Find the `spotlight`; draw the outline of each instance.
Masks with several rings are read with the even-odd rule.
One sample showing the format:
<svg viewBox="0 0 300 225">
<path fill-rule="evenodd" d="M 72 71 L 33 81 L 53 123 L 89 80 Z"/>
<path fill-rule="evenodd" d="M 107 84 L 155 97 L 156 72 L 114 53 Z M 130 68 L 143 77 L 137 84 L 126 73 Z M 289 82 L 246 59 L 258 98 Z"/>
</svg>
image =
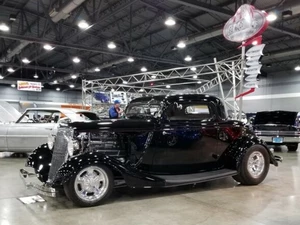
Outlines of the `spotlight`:
<svg viewBox="0 0 300 225">
<path fill-rule="evenodd" d="M 168 17 L 166 21 L 165 20 L 165 25 L 169 26 L 173 26 L 177 23 L 176 22 L 173 17 Z"/>
<path fill-rule="evenodd" d="M 71 76 L 72 79 L 76 79 L 77 77 L 78 76 L 74 74 L 72 75 Z"/>
<path fill-rule="evenodd" d="M 45 50 L 50 51 L 54 49 L 55 48 L 48 44 L 45 44 L 43 47 Z"/>
<path fill-rule="evenodd" d="M 196 71 L 196 67 L 192 67 L 190 68 L 192 71 Z"/>
<path fill-rule="evenodd" d="M 133 57 L 129 57 L 128 60 L 128 62 L 134 62 L 134 58 Z"/>
<path fill-rule="evenodd" d="M 147 68 L 146 67 L 142 67 L 141 70 L 142 72 L 146 72 L 147 70 Z"/>
<path fill-rule="evenodd" d="M 166 88 L 171 88 L 171 86 L 170 85 L 166 85 Z"/>
<path fill-rule="evenodd" d="M 10 67 L 6 70 L 10 73 L 13 73 L 15 70 L 11 67 Z"/>
<path fill-rule="evenodd" d="M 185 42 L 183 41 L 179 41 L 177 45 L 178 48 L 185 48 L 186 46 Z"/>
<path fill-rule="evenodd" d="M 78 27 L 81 29 L 87 29 L 91 26 L 84 20 L 82 20 L 78 23 Z"/>
<path fill-rule="evenodd" d="M 56 88 L 56 91 L 60 91 L 60 88 Z"/>
<path fill-rule="evenodd" d="M 33 77 L 36 79 L 40 78 L 39 77 L 36 73 Z"/>
<path fill-rule="evenodd" d="M 296 72 L 297 71 L 300 71 L 300 66 L 299 65 L 295 67 Z"/>
<path fill-rule="evenodd" d="M 98 67 L 97 67 L 93 70 L 96 72 L 100 72 L 100 68 Z"/>
<path fill-rule="evenodd" d="M 187 55 L 184 59 L 184 60 L 189 62 L 190 61 L 192 60 L 191 56 Z"/>
<path fill-rule="evenodd" d="M 277 15 L 274 13 L 269 13 L 266 18 L 267 18 L 268 21 L 271 22 L 275 21 L 277 19 Z"/>
<path fill-rule="evenodd" d="M 23 58 L 22 61 L 24 64 L 29 64 L 30 62 L 27 58 Z"/>
<path fill-rule="evenodd" d="M 68 86 L 71 88 L 72 88 L 76 87 L 72 84 Z"/>
<path fill-rule="evenodd" d="M 0 31 L 5 31 L 5 32 L 9 31 L 10 27 L 9 29 L 9 26 L 4 23 L 0 23 Z"/>
<path fill-rule="evenodd" d="M 108 43 L 107 47 L 110 49 L 115 49 L 116 48 L 116 44 L 113 42 L 109 42 L 111 43 Z"/>
<path fill-rule="evenodd" d="M 79 63 L 81 61 L 78 57 L 74 57 L 73 60 L 74 63 Z"/>
</svg>

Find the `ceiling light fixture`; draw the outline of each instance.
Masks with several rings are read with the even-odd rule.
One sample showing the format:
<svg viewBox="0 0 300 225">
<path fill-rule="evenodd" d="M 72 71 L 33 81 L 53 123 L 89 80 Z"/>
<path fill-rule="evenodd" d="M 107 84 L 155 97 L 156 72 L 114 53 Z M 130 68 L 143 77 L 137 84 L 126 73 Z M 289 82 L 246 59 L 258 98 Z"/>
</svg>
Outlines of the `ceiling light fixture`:
<svg viewBox="0 0 300 225">
<path fill-rule="evenodd" d="M 45 44 L 43 47 L 45 50 L 50 51 L 54 49 L 55 48 L 48 44 Z"/>
<path fill-rule="evenodd" d="M 192 71 L 196 71 L 196 67 L 192 67 L 190 68 Z"/>
<path fill-rule="evenodd" d="M 175 19 L 172 17 L 168 17 L 165 22 L 165 25 L 170 26 L 174 26 L 176 23 Z"/>
<path fill-rule="evenodd" d="M 191 56 L 188 55 L 183 59 L 188 62 L 192 60 Z"/>
<path fill-rule="evenodd" d="M 23 58 L 22 61 L 24 64 L 29 64 L 30 62 L 27 58 Z"/>
<path fill-rule="evenodd" d="M 72 79 L 76 79 L 77 77 L 78 76 L 74 74 L 72 75 L 71 76 Z"/>
<path fill-rule="evenodd" d="M 4 79 L 4 78 L 1 74 L 0 77 L 1 80 Z"/>
<path fill-rule="evenodd" d="M 13 73 L 15 70 L 11 67 L 10 67 L 6 70 L 10 73 Z"/>
<path fill-rule="evenodd" d="M 128 82 L 127 81 L 123 81 L 123 84 L 128 84 Z"/>
<path fill-rule="evenodd" d="M 60 91 L 60 88 L 56 88 L 56 91 Z"/>
<path fill-rule="evenodd" d="M 274 13 L 269 13 L 266 18 L 267 18 L 268 21 L 271 22 L 275 21 L 277 19 L 277 15 Z"/>
<path fill-rule="evenodd" d="M 128 60 L 128 62 L 134 62 L 134 58 L 133 57 L 129 57 Z"/>
<path fill-rule="evenodd" d="M 11 84 L 11 87 L 15 88 L 17 86 L 15 84 Z"/>
<path fill-rule="evenodd" d="M 194 75 L 193 78 L 196 79 L 199 77 L 196 75 Z"/>
<path fill-rule="evenodd" d="M 144 92 L 145 91 L 142 87 L 139 91 L 140 92 Z"/>
<path fill-rule="evenodd" d="M 147 68 L 146 67 L 142 67 L 141 70 L 142 72 L 146 72 L 147 70 Z"/>
<path fill-rule="evenodd" d="M 100 72 L 100 68 L 98 67 L 97 67 L 93 70 L 96 72 Z"/>
<path fill-rule="evenodd" d="M 107 47 L 110 49 L 115 49 L 116 48 L 116 44 L 113 42 L 109 42 L 111 43 L 108 43 Z"/>
<path fill-rule="evenodd" d="M 90 26 L 85 20 L 81 20 L 78 24 L 78 27 L 81 29 L 85 29 L 83 30 L 90 28 Z"/>
<path fill-rule="evenodd" d="M 40 78 L 39 77 L 36 73 L 33 77 L 36 79 Z"/>
<path fill-rule="evenodd" d="M 4 23 L 0 23 L 0 31 L 5 31 L 5 32 L 9 31 L 10 27 L 9 29 L 9 26 Z"/>
<path fill-rule="evenodd" d="M 53 83 L 56 84 L 58 83 L 57 80 L 54 80 Z"/>
<path fill-rule="evenodd" d="M 71 88 L 72 88 L 76 87 L 72 84 L 68 86 Z"/>
<path fill-rule="evenodd" d="M 74 63 L 79 63 L 81 61 L 80 58 L 76 57 L 74 57 L 73 60 Z"/>
<path fill-rule="evenodd" d="M 297 71 L 300 71 L 300 66 L 299 65 L 295 67 L 296 72 Z"/>
<path fill-rule="evenodd" d="M 152 75 L 151 77 L 152 79 L 156 79 L 157 76 L 156 75 Z"/>
<path fill-rule="evenodd" d="M 183 41 L 179 41 L 177 45 L 178 48 L 185 48 L 186 46 L 185 42 Z"/>
<path fill-rule="evenodd" d="M 171 86 L 170 85 L 166 85 L 166 88 L 171 88 Z"/>
<path fill-rule="evenodd" d="M 200 84 L 203 82 L 199 81 L 196 83 Z"/>
</svg>

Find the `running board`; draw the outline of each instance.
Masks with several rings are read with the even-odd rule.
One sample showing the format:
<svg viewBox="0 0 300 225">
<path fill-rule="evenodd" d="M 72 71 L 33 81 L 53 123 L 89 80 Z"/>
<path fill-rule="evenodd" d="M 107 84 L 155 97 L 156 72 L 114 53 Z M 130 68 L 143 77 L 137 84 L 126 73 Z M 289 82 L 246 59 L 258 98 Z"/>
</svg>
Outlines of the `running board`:
<svg viewBox="0 0 300 225">
<path fill-rule="evenodd" d="M 155 176 L 164 180 L 165 180 L 165 185 L 168 186 L 174 186 L 190 184 L 194 184 L 208 181 L 232 176 L 237 175 L 237 171 L 236 170 L 224 169 L 220 169 L 222 170 L 217 170 L 213 171 L 198 173 L 179 175 L 163 175 Z"/>
</svg>

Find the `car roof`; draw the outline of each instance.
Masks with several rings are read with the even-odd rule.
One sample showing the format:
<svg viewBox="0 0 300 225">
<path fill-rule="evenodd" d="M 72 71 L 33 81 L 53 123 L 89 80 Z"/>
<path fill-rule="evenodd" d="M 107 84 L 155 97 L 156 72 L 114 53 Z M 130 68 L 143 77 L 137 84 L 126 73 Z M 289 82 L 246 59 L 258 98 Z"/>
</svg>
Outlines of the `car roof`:
<svg viewBox="0 0 300 225">
<path fill-rule="evenodd" d="M 130 103 L 138 102 L 143 101 L 149 101 L 153 99 L 159 101 L 172 101 L 170 102 L 177 101 L 208 101 L 219 102 L 221 101 L 218 97 L 210 95 L 202 94 L 172 94 L 168 95 L 162 95 L 152 96 L 140 97 L 133 100 Z"/>
<path fill-rule="evenodd" d="M 87 112 L 94 113 L 87 110 L 82 109 L 66 108 L 55 108 L 49 107 L 47 108 L 27 108 L 26 111 L 32 110 L 33 112 L 33 110 L 38 111 L 58 111 L 64 114 L 71 114 L 83 112 Z"/>
</svg>

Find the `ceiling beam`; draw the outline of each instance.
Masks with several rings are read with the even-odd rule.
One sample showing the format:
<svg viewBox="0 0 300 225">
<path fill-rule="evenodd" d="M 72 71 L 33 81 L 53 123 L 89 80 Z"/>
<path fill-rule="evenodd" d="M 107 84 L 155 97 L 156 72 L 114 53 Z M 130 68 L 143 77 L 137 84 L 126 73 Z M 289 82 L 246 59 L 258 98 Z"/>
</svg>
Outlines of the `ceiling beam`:
<svg viewBox="0 0 300 225">
<path fill-rule="evenodd" d="M 27 41 L 36 43 L 43 44 L 47 43 L 56 47 L 66 48 L 71 49 L 83 51 L 87 51 L 92 52 L 105 54 L 110 55 L 127 57 L 130 56 L 126 53 L 119 52 L 113 51 L 109 51 L 98 48 L 82 45 L 71 44 L 63 43 L 57 41 L 53 41 L 45 39 L 40 38 L 36 38 L 25 36 L 10 34 L 8 34 L 0 33 L 0 38 L 2 38 L 14 40 Z M 160 58 L 147 56 L 136 54 L 131 54 L 129 55 L 135 58 L 147 61 L 151 61 L 163 63 L 177 65 L 181 65 L 179 66 L 185 65 L 182 63 L 177 61 Z"/>
</svg>

